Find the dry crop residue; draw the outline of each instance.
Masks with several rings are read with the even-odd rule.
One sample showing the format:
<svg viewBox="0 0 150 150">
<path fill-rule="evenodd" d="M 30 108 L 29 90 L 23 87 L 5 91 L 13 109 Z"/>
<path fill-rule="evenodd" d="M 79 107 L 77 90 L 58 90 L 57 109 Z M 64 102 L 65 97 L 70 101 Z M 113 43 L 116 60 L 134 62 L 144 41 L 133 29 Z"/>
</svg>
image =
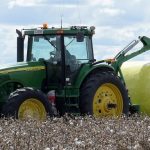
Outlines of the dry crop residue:
<svg viewBox="0 0 150 150">
<path fill-rule="evenodd" d="M 143 116 L 136 116 L 128 118 L 124 117 L 119 118 L 101 118 L 97 119 L 90 117 L 71 117 L 65 116 L 61 118 L 57 118 L 49 119 L 43 122 L 39 122 L 34 120 L 22 121 L 10 119 L 0 119 L 0 149 L 5 150 L 7 149 L 12 150 L 22 150 L 20 149 L 29 150 L 29 149 L 36 150 L 83 150 L 96 150 L 100 149 L 107 150 L 146 150 L 150 149 L 150 117 L 141 115 Z"/>
</svg>

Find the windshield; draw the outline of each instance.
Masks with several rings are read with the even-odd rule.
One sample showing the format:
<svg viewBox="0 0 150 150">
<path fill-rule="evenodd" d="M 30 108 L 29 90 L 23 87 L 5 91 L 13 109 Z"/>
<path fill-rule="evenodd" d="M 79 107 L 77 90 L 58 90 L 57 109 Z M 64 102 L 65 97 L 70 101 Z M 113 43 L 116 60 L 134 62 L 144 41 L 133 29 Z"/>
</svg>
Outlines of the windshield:
<svg viewBox="0 0 150 150">
<path fill-rule="evenodd" d="M 83 41 L 81 42 L 77 42 L 76 36 L 65 36 L 64 39 L 65 48 L 67 52 L 65 53 L 70 53 L 70 55 L 72 55 L 78 60 L 83 63 L 84 62 L 88 62 L 88 61 L 93 59 L 92 47 L 91 38 L 89 36 L 85 36 Z"/>
</svg>

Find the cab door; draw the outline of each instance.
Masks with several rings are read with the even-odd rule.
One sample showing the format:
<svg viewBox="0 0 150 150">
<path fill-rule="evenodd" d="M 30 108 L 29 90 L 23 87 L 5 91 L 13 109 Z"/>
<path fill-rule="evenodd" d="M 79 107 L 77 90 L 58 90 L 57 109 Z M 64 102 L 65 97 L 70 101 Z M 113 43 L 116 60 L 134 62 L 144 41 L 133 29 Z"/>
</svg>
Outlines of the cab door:
<svg viewBox="0 0 150 150">
<path fill-rule="evenodd" d="M 62 54 L 61 50 L 62 46 L 62 37 L 59 35 L 33 35 L 35 36 L 30 36 L 29 39 L 28 44 L 31 46 L 28 46 L 28 49 L 27 60 L 31 62 L 39 62 L 39 61 L 44 63 L 46 68 L 46 75 L 45 84 L 47 85 L 47 89 L 49 87 L 59 87 L 63 85 L 64 83 L 64 77 L 62 77 L 62 71 L 63 73 L 62 66 Z"/>
</svg>

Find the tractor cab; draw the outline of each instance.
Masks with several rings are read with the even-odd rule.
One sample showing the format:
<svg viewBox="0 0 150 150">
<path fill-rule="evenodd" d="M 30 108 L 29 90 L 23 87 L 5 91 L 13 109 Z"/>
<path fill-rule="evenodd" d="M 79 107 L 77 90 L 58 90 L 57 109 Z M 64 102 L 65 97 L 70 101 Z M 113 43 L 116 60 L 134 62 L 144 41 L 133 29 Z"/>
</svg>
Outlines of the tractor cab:
<svg viewBox="0 0 150 150">
<path fill-rule="evenodd" d="M 26 61 L 29 62 L 42 62 L 44 63 L 46 67 L 47 77 L 47 82 L 48 86 L 51 86 L 66 85 L 66 83 L 71 84 L 72 79 L 74 78 L 78 70 L 81 66 L 82 64 L 92 62 L 94 61 L 92 42 L 92 36 L 94 33 L 95 28 L 93 27 L 88 28 L 84 26 L 80 26 L 80 27 L 75 26 L 68 28 L 49 28 L 45 25 L 44 24 L 42 28 L 32 29 L 25 29 L 23 35 L 18 29 L 17 31 L 18 35 L 17 46 L 17 61 L 20 62 L 24 61 L 25 55 L 24 57 L 25 50 L 26 52 Z M 24 45 L 25 45 L 27 45 L 26 48 L 27 50 L 24 49 Z M 25 44 L 25 40 L 26 41 L 28 42 Z"/>
</svg>

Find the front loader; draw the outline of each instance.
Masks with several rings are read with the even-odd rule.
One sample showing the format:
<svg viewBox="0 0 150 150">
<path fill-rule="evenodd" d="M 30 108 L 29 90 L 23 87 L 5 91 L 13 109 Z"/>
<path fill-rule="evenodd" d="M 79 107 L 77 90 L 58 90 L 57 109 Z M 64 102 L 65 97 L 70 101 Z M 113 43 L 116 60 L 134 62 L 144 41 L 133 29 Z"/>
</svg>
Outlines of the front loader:
<svg viewBox="0 0 150 150">
<path fill-rule="evenodd" d="M 93 52 L 92 37 L 95 32 L 95 28 L 93 27 L 88 28 L 84 26 L 73 26 L 69 28 L 49 28 L 44 23 L 43 27 L 31 29 L 24 29 L 21 31 L 17 30 L 18 37 L 17 38 L 17 64 L 13 64 L 4 68 L 0 68 L 0 112 L 2 116 L 12 116 L 16 118 L 23 119 L 28 118 L 45 119 L 47 115 L 51 116 L 58 115 L 63 115 L 66 113 L 71 114 L 88 115 L 92 115 L 96 117 L 105 116 L 119 116 L 123 114 L 128 115 L 132 106 L 124 81 L 120 68 L 120 59 L 123 53 L 121 51 L 114 60 L 116 61 L 108 60 L 100 61 L 96 62 L 94 58 Z M 148 46 L 145 44 L 144 48 Z M 145 38 L 141 38 L 141 40 Z"/>
<path fill-rule="evenodd" d="M 149 79 L 150 67 L 149 62 L 143 61 L 134 61 L 125 63 L 122 67 L 122 65 L 123 63 L 141 54 L 150 50 L 150 40 L 148 37 L 142 36 L 144 37 L 139 37 L 139 40 L 135 40 L 133 41 L 125 48 L 119 53 L 118 54 L 115 58 L 116 61 L 113 62 L 112 65 L 115 69 L 120 74 L 121 78 L 125 78 L 125 82 L 127 87 L 129 91 L 129 94 L 131 98 L 131 102 L 134 103 L 138 104 L 139 105 L 135 105 L 131 104 L 132 106 L 130 110 L 131 114 L 133 112 L 139 112 L 147 114 L 145 115 L 150 115 L 149 106 L 150 106 L 150 102 L 149 95 L 150 97 L 149 91 L 150 83 L 149 85 L 150 77 Z M 137 48 L 139 49 L 133 52 L 132 53 L 133 48 L 140 42 L 142 42 L 143 45 L 142 48 Z M 129 50 L 129 54 L 128 52 Z"/>
</svg>

